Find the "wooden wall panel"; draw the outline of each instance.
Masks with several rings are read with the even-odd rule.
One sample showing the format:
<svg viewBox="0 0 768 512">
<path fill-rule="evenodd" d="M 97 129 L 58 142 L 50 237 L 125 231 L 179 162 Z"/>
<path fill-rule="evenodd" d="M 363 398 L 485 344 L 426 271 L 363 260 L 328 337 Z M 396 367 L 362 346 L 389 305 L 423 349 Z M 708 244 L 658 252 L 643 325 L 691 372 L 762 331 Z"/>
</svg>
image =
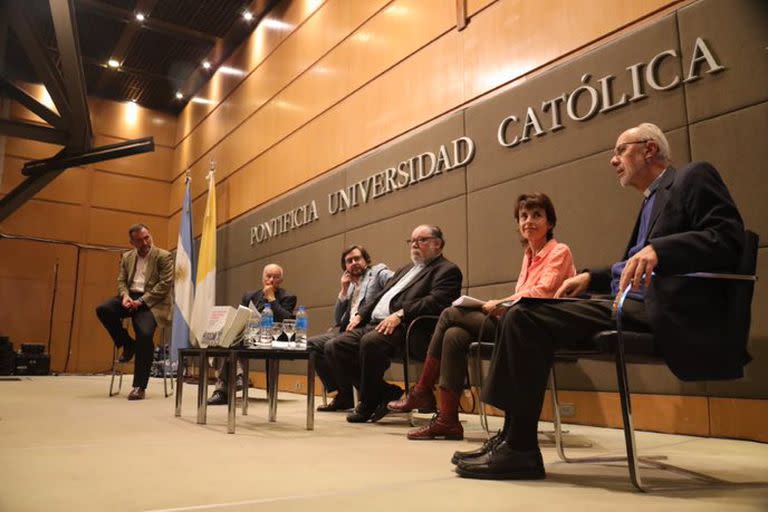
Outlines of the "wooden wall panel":
<svg viewBox="0 0 768 512">
<path fill-rule="evenodd" d="M 271 21 L 280 21 L 281 25 L 273 26 L 263 22 L 253 32 L 246 42 L 239 48 L 225 61 L 226 65 L 251 73 L 261 63 L 300 25 L 323 4 L 315 0 L 300 0 L 298 1 L 283 1 L 273 8 L 265 19 Z M 175 140 L 177 144 L 190 134 L 206 116 L 222 105 L 189 102 L 178 118 L 177 131 Z M 240 80 L 233 84 L 230 80 L 221 80 L 217 82 L 213 80 L 201 88 L 197 96 L 219 102 L 241 84 Z M 216 78 L 222 74 L 217 72 L 212 78 Z"/>
<path fill-rule="evenodd" d="M 87 213 L 85 209 L 79 205 L 47 202 L 33 199 L 26 203 L 0 224 L 0 230 L 6 233 L 29 236 L 73 241 L 82 240 Z"/>
<path fill-rule="evenodd" d="M 462 33 L 465 69 L 464 79 L 465 99 L 474 98 L 567 54 L 617 29 L 669 4 L 669 0 L 647 0 L 628 2 L 599 1 L 607 8 L 597 8 L 592 0 L 546 0 L 534 3 L 523 0 L 507 0 L 495 3 L 472 18 L 471 22 Z"/>
<path fill-rule="evenodd" d="M 70 168 L 61 174 L 33 197 L 38 199 L 76 204 L 84 203 L 87 197 L 87 172 L 82 168 Z M 21 174 L 22 167 L 27 160 L 14 157 L 6 156 L 0 189 L 0 194 L 6 194 L 27 178 Z"/>
<path fill-rule="evenodd" d="M 170 185 L 164 182 L 142 179 L 133 177 L 101 172 L 94 172 L 92 176 L 92 188 L 90 202 L 93 206 L 143 214 L 165 217 L 167 213 L 167 203 L 170 192 Z"/>
<path fill-rule="evenodd" d="M 156 245 L 163 248 L 167 247 L 167 241 L 168 231 L 167 227 L 168 221 L 166 217 L 156 216 L 146 214 L 108 210 L 92 208 L 87 219 L 85 243 L 129 248 L 128 228 L 133 224 L 141 222 L 149 227 Z"/>
<path fill-rule="evenodd" d="M 170 114 L 151 110 L 130 102 L 118 102 L 96 98 L 88 98 L 93 134 L 122 139 L 131 139 L 143 137 L 150 135 L 154 137 L 155 144 L 173 148 L 176 125 L 176 118 Z"/>
<path fill-rule="evenodd" d="M 755 400 L 732 398 L 724 398 L 710 397 L 711 427 L 712 435 L 716 437 L 722 437 L 757 440 L 763 442 L 768 442 L 768 432 L 765 427 L 768 423 L 768 400 Z"/>
</svg>

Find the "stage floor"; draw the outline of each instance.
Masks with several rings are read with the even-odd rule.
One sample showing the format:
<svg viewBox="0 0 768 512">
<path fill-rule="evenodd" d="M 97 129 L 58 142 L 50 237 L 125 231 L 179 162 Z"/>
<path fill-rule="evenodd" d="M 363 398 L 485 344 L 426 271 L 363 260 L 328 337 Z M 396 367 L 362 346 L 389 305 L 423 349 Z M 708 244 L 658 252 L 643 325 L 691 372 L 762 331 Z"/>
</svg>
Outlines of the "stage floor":
<svg viewBox="0 0 768 512">
<path fill-rule="evenodd" d="M 248 417 L 237 416 L 237 434 L 226 434 L 226 407 L 208 407 L 208 425 L 196 425 L 196 386 L 186 385 L 182 418 L 174 418 L 174 397 L 163 398 L 161 379 L 152 379 L 145 401 L 127 402 L 130 375 L 120 396 L 108 398 L 109 376 L 50 376 L 0 382 L 0 511 L 230 511 L 407 511 L 416 510 L 465 511 L 551 510 L 628 511 L 768 511 L 768 486 L 726 490 L 709 488 L 645 495 L 632 490 L 624 466 L 569 465 L 559 461 L 553 445 L 542 444 L 548 479 L 535 482 L 503 482 L 468 480 L 457 477 L 450 462 L 452 451 L 476 448 L 482 436 L 477 416 L 462 416 L 468 441 L 413 442 L 404 438 L 408 427 L 403 417 L 387 417 L 377 424 L 348 424 L 341 413 L 315 413 L 315 431 L 305 431 L 306 397 L 281 392 L 276 423 L 268 423 L 265 391 L 252 389 Z M 729 480 L 768 482 L 768 445 L 752 442 L 647 433 L 638 433 L 638 442 L 643 453 L 670 455 L 669 462 Z M 623 436 L 620 430 L 569 425 L 568 444 L 593 443 L 591 448 L 571 448 L 572 455 L 623 454 Z M 662 471 L 650 471 L 656 482 L 678 480 Z M 542 429 L 551 429 L 551 424 L 540 423 Z"/>
</svg>

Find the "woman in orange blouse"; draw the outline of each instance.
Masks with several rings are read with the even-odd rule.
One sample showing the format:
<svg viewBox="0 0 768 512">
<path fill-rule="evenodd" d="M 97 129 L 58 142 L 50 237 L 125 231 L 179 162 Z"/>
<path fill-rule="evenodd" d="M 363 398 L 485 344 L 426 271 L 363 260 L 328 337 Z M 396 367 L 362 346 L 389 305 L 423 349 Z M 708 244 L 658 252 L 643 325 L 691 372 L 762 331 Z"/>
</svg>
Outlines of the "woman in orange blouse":
<svg viewBox="0 0 768 512">
<path fill-rule="evenodd" d="M 552 297 L 565 279 L 576 275 L 569 246 L 558 242 L 552 237 L 557 218 L 551 200 L 544 193 L 522 194 L 517 200 L 515 214 L 525 251 L 519 277 L 513 295 L 496 300 L 489 300 L 479 309 L 449 307 L 442 312 L 429 346 L 421 378 L 407 398 L 389 403 L 387 408 L 396 412 L 407 412 L 415 409 L 434 410 L 436 404 L 432 389 L 439 379 L 440 411 L 429 425 L 408 432 L 407 437 L 413 440 L 452 439 L 463 439 L 463 429 L 458 416 L 459 399 L 463 389 L 469 344 L 476 340 L 486 315 L 490 315 L 494 325 L 486 326 L 485 332 L 491 335 L 495 332 L 495 320 L 508 309 L 499 304 L 523 297 Z"/>
</svg>

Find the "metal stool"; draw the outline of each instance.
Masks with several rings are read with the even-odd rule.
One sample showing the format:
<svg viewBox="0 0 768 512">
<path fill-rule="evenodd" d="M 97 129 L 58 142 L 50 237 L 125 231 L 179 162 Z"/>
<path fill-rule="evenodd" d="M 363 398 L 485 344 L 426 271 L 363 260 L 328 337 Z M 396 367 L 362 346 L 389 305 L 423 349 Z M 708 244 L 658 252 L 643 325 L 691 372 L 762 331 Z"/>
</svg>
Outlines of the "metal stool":
<svg viewBox="0 0 768 512">
<path fill-rule="evenodd" d="M 111 380 L 109 390 L 109 397 L 119 394 L 122 386 L 123 374 L 123 364 L 119 359 L 118 350 L 116 345 L 113 345 L 113 359 L 112 367 Z M 114 387 L 115 378 L 119 373 L 119 378 L 117 391 L 113 391 Z"/>
</svg>

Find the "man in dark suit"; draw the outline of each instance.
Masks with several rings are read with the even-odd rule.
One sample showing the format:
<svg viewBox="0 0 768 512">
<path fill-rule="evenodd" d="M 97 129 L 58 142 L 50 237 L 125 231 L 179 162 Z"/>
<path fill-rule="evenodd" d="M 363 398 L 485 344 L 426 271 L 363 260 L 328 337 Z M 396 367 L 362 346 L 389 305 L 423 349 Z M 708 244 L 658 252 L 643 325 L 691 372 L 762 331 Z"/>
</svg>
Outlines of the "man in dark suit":
<svg viewBox="0 0 768 512">
<path fill-rule="evenodd" d="M 276 264 L 269 264 L 264 267 L 262 275 L 263 288 L 252 292 L 246 292 L 241 299 L 241 305 L 247 307 L 252 303 L 258 312 L 262 312 L 266 305 L 269 305 L 273 313 L 275 322 L 281 322 L 286 319 L 294 317 L 294 311 L 298 298 L 284 290 L 281 286 L 284 274 L 283 268 Z M 227 405 L 227 385 L 226 378 L 228 374 L 228 363 L 223 359 L 217 362 L 217 380 L 214 392 L 207 401 L 207 405 Z M 238 361 L 237 376 L 238 381 L 236 385 L 240 388 L 247 383 L 247 376 L 243 376 L 242 368 Z"/>
<path fill-rule="evenodd" d="M 682 278 L 652 279 L 652 274 L 669 275 L 700 271 L 734 271 L 743 248 L 744 229 L 741 217 L 725 185 L 715 168 L 706 162 L 691 163 L 678 171 L 670 166 L 669 147 L 665 136 L 657 126 L 645 123 L 621 133 L 617 141 L 611 161 L 622 187 L 631 186 L 644 194 L 645 198 L 623 259 L 610 268 L 582 273 L 565 281 L 556 297 L 572 297 L 588 292 L 610 292 L 614 295 L 632 285 L 632 291 L 624 305 L 624 324 L 627 330 L 653 332 L 658 350 L 674 373 L 683 380 L 737 378 L 749 359 L 744 346 L 735 346 L 722 337 L 722 315 L 712 314 L 718 308 L 725 308 L 724 294 L 700 287 L 694 280 Z M 615 328 L 612 303 L 586 300 L 566 303 L 521 305 L 510 309 L 503 319 L 500 339 L 493 357 L 484 401 L 505 411 L 505 424 L 501 433 L 479 450 L 453 454 L 458 474 L 464 477 L 498 479 L 544 479 L 545 473 L 537 441 L 537 426 L 554 351 L 565 346 L 576 349 L 593 348 L 592 337 L 598 331 Z"/>
<path fill-rule="evenodd" d="M 148 382 L 153 354 L 153 338 L 157 325 L 168 325 L 171 309 L 171 293 L 174 269 L 173 258 L 169 252 L 154 246 L 151 234 L 147 226 L 143 224 L 135 224 L 129 228 L 129 240 L 134 249 L 123 254 L 121 259 L 118 280 L 118 296 L 109 299 L 96 308 L 96 314 L 109 333 L 117 347 L 122 347 L 121 362 L 129 362 L 135 353 L 136 357 L 132 390 L 128 396 L 128 400 L 143 400 Z M 131 317 L 136 339 L 132 339 L 122 324 L 122 318 Z"/>
<path fill-rule="evenodd" d="M 462 276 L 460 269 L 442 256 L 444 241 L 442 232 L 438 226 L 422 225 L 415 228 L 407 242 L 410 248 L 412 263 L 398 270 L 378 296 L 364 305 L 350 321 L 345 332 L 328 343 L 325 350 L 333 368 L 337 383 L 341 385 L 358 387 L 360 391 L 360 402 L 353 413 L 346 417 L 349 422 L 377 421 L 387 413 L 387 402 L 400 398 L 402 391 L 400 387 L 385 382 L 382 377 L 390 364 L 390 358 L 403 348 L 408 325 L 419 315 L 437 315 L 460 295 Z"/>
<path fill-rule="evenodd" d="M 371 257 L 364 247 L 354 244 L 341 253 L 341 267 L 343 271 L 340 281 L 340 289 L 334 309 L 334 327 L 325 333 L 313 336 L 307 342 L 309 349 L 315 353 L 315 369 L 327 392 L 338 392 L 333 400 L 326 405 L 319 406 L 317 410 L 321 412 L 343 411 L 354 407 L 352 386 L 339 386 L 325 353 L 325 345 L 345 330 L 351 318 L 355 316 L 362 305 L 370 301 L 379 294 L 393 274 L 386 264 L 371 265 Z"/>
</svg>

